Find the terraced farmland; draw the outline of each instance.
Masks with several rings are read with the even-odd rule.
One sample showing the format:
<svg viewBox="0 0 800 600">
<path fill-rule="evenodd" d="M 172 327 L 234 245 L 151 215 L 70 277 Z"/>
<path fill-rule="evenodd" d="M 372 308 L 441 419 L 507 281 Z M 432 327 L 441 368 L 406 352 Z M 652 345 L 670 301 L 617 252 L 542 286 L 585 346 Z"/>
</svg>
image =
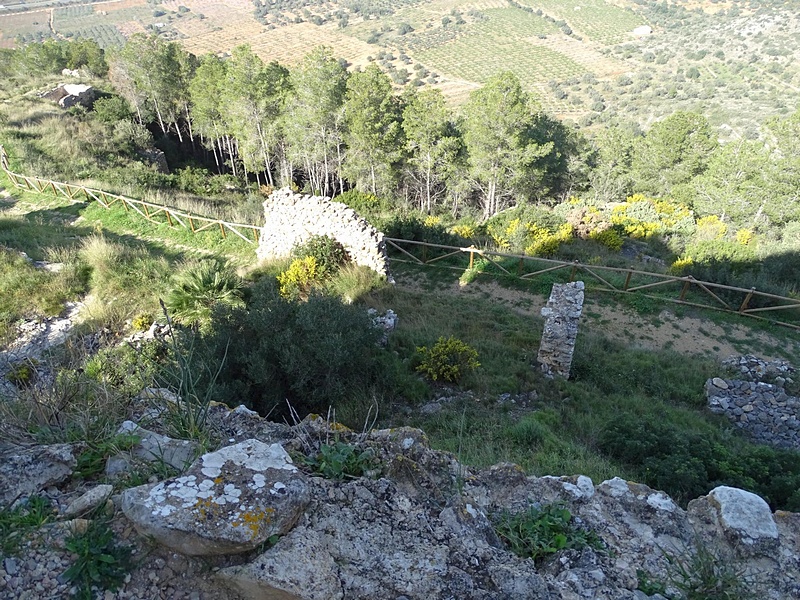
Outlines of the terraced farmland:
<svg viewBox="0 0 800 600">
<path fill-rule="evenodd" d="M 514 8 L 485 10 L 486 21 L 474 24 L 457 40 L 436 47 L 414 53 L 414 57 L 434 69 L 450 76 L 474 82 L 483 82 L 500 71 L 509 70 L 515 73 L 526 87 L 531 89 L 538 83 L 582 75 L 587 69 L 563 54 L 539 44 L 541 37 L 559 32 L 555 25 L 533 14 Z"/>
<path fill-rule="evenodd" d="M 520 4 L 536 9 L 540 9 L 546 14 L 554 18 L 566 21 L 574 31 L 592 41 L 607 45 L 623 42 L 631 37 L 630 33 L 638 26 L 647 24 L 643 18 L 632 11 L 612 4 L 603 0 L 520 0 Z"/>
</svg>

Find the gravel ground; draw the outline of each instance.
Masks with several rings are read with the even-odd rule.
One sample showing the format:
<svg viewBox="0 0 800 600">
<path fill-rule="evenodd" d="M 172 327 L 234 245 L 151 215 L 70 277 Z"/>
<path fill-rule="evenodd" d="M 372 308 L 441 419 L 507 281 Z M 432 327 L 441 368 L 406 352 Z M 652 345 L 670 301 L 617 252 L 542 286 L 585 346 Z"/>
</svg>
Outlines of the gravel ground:
<svg viewBox="0 0 800 600">
<path fill-rule="evenodd" d="M 133 546 L 132 559 L 134 566 L 125 579 L 125 583 L 115 592 L 97 592 L 95 598 L 106 600 L 241 600 L 241 596 L 218 582 L 214 576 L 215 569 L 231 563 L 223 559 L 215 561 L 183 556 L 160 546 L 151 544 L 137 534 L 128 520 L 118 510 L 111 522 L 117 543 Z M 64 541 L 70 531 L 67 523 L 55 523 L 44 526 L 23 542 L 18 555 L 0 560 L 0 600 L 51 600 L 72 598 L 77 590 L 64 579 L 63 574 L 72 563 L 74 556 L 64 548 Z"/>
</svg>

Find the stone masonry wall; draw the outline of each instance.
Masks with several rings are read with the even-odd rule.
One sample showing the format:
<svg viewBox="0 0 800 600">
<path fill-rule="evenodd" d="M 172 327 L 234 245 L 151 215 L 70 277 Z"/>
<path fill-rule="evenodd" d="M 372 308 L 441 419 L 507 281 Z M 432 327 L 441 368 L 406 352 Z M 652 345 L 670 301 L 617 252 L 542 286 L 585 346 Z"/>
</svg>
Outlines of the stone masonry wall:
<svg viewBox="0 0 800 600">
<path fill-rule="evenodd" d="M 337 240 L 346 250 L 354 263 L 365 266 L 391 279 L 383 234 L 377 230 L 345 204 L 332 201 L 326 197 L 302 195 L 285 188 L 273 192 L 264 204 L 265 224 L 262 230 L 257 254 L 260 260 L 288 256 L 294 246 L 303 243 L 315 235 L 328 236 Z"/>
<path fill-rule="evenodd" d="M 545 307 L 541 309 L 541 314 L 545 319 L 544 328 L 537 360 L 541 365 L 543 371 L 549 376 L 559 375 L 568 379 L 572 360 L 584 298 L 584 285 L 582 281 L 565 284 L 554 284 L 548 301 Z"/>
</svg>

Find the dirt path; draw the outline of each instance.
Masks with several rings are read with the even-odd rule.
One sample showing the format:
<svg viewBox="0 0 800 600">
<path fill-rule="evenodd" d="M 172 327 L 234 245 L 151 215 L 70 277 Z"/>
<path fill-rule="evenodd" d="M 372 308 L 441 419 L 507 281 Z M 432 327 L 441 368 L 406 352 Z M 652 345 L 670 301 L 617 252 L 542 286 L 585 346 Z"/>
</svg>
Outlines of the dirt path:
<svg viewBox="0 0 800 600">
<path fill-rule="evenodd" d="M 766 359 L 783 358 L 797 363 L 800 358 L 800 336 L 788 330 L 777 329 L 775 334 L 748 326 L 743 317 L 740 323 L 720 320 L 719 322 L 697 316 L 679 316 L 685 307 L 667 308 L 657 314 L 643 315 L 624 305 L 611 301 L 609 295 L 588 290 L 586 296 L 581 323 L 581 329 L 596 332 L 631 347 L 654 350 L 671 349 L 681 354 L 705 356 L 721 360 L 731 356 L 752 353 Z M 438 292 L 490 301 L 507 307 L 521 314 L 538 317 L 547 300 L 545 296 L 507 288 L 488 280 L 481 280 L 463 287 L 456 282 L 446 287 L 436 288 Z M 399 286 L 423 290 L 420 281 L 406 276 L 397 282 Z"/>
</svg>

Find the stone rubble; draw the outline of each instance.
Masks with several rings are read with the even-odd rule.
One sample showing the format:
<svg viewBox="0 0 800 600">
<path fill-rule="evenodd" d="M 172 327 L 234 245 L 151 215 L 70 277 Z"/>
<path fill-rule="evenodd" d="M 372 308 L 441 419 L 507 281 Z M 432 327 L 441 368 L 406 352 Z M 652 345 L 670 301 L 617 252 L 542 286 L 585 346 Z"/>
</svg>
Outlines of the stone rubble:
<svg viewBox="0 0 800 600">
<path fill-rule="evenodd" d="M 549 377 L 557 376 L 569 378 L 573 355 L 584 298 L 584 284 L 581 280 L 573 283 L 563 284 L 554 284 L 546 306 L 541 309 L 541 315 L 545 320 L 541 343 L 537 359 L 544 373 Z"/>
<path fill-rule="evenodd" d="M 707 380 L 705 387 L 708 409 L 714 413 L 724 415 L 738 428 L 756 442 L 776 447 L 800 450 L 800 398 L 787 395 L 785 389 L 777 385 L 759 382 L 717 378 Z"/>
<path fill-rule="evenodd" d="M 118 511 L 111 523 L 119 542 L 133 546 L 138 564 L 119 591 L 100 596 L 105 600 L 126 599 L 240 600 L 271 598 L 291 600 L 447 600 L 519 600 L 645 600 L 638 589 L 640 571 L 652 581 L 667 583 L 668 596 L 678 592 L 670 587 L 670 556 L 688 556 L 702 545 L 758 584 L 752 590 L 765 600 L 782 600 L 800 596 L 800 515 L 781 511 L 772 514 L 764 500 L 744 490 L 720 486 L 683 509 L 663 492 L 617 478 L 595 484 L 588 476 L 528 476 L 517 465 L 503 464 L 479 470 L 461 465 L 452 454 L 431 450 L 424 432 L 406 427 L 357 433 L 312 415 L 294 426 L 267 421 L 242 406 L 232 410 L 216 404 L 209 407 L 209 422 L 218 435 L 227 436 L 227 445 L 196 460 L 184 474 L 156 483 L 129 489 L 111 498 Z M 564 550 L 536 564 L 509 552 L 491 525 L 501 511 L 518 511 L 552 502 L 564 503 L 578 526 L 596 532 L 606 549 Z M 71 592 L 62 575 L 73 559 L 62 545 L 67 532 L 87 521 L 62 521 L 47 525 L 23 543 L 22 554 L 0 561 L 0 598 L 67 598 Z M 377 464 L 370 477 L 329 480 L 304 471 L 289 457 L 316 454 L 323 443 L 347 442 L 371 453 Z M 92 488 L 42 482 L 39 492 L 51 498 L 62 520 L 69 506 Z M 203 554 L 212 571 L 191 556 Z M 16 478 L 7 475 L 8 487 L 14 489 Z"/>
</svg>

